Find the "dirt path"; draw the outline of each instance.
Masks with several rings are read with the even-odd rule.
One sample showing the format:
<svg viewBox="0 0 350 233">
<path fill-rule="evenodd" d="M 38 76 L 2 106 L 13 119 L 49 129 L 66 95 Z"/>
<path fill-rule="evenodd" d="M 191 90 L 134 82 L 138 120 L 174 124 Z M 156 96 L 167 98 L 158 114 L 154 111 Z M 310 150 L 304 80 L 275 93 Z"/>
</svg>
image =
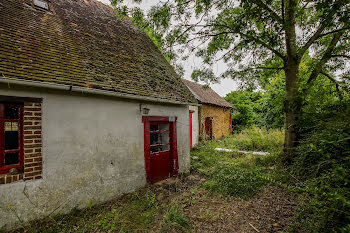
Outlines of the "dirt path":
<svg viewBox="0 0 350 233">
<path fill-rule="evenodd" d="M 163 205 L 180 205 L 183 209 L 184 214 L 191 220 L 193 232 L 280 232 L 285 231 L 293 215 L 297 202 L 296 198 L 293 194 L 289 193 L 278 187 L 272 186 L 267 186 L 254 197 L 248 200 L 238 199 L 230 199 L 211 194 L 197 187 L 206 180 L 196 175 L 191 175 L 180 179 L 169 180 L 149 187 L 156 193 L 158 201 Z"/>
</svg>

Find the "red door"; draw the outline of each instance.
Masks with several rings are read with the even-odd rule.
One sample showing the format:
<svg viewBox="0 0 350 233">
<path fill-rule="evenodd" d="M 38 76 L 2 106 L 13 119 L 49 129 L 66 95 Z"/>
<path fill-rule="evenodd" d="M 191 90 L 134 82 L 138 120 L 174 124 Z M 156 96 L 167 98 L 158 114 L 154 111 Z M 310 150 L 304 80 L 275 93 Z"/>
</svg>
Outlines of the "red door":
<svg viewBox="0 0 350 233">
<path fill-rule="evenodd" d="M 174 175 L 177 175 L 178 165 L 177 157 L 176 134 L 176 127 L 175 122 L 169 122 L 169 117 L 143 117 L 144 126 L 145 132 L 144 131 L 145 143 L 145 165 L 147 177 L 147 181 L 153 183 L 167 178 Z"/>
<path fill-rule="evenodd" d="M 212 130 L 212 119 L 211 117 L 207 117 L 205 120 L 205 129 L 206 139 L 211 140 L 213 139 Z"/>
<path fill-rule="evenodd" d="M 192 138 L 192 117 L 193 111 L 190 111 L 189 114 L 189 123 L 190 137 L 190 147 L 191 149 L 193 145 Z"/>
</svg>

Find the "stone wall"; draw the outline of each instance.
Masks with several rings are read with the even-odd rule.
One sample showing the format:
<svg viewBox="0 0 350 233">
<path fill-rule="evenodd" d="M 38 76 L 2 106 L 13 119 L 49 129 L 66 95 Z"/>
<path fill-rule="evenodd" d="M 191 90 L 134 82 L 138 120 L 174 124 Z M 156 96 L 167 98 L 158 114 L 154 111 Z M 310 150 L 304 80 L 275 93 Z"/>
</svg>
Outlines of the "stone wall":
<svg viewBox="0 0 350 233">
<path fill-rule="evenodd" d="M 203 104 L 199 107 L 199 114 L 200 130 L 199 128 L 200 133 L 200 137 L 203 141 L 204 137 L 204 124 L 205 120 L 207 117 L 211 117 L 213 124 L 212 122 L 213 135 L 214 139 L 218 139 L 227 134 L 229 134 L 230 122 L 230 109 L 213 105 Z"/>
</svg>

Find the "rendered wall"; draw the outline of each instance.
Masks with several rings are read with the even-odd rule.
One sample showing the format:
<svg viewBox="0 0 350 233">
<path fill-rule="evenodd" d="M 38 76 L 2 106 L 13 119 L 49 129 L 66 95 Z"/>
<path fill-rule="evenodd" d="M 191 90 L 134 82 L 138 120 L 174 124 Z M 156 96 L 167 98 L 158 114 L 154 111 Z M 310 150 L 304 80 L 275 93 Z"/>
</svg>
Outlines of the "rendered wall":
<svg viewBox="0 0 350 233">
<path fill-rule="evenodd" d="M 204 137 L 204 124 L 206 117 L 212 117 L 213 121 L 212 125 L 213 133 L 213 138 L 218 139 L 225 135 L 229 133 L 230 123 L 230 109 L 213 105 L 203 104 L 199 107 L 200 134 L 200 138 L 203 139 Z"/>
<path fill-rule="evenodd" d="M 124 193 L 132 191 L 146 184 L 146 176 L 144 164 L 144 132 L 139 102 L 99 96 L 75 94 L 67 91 L 58 92 L 44 89 L 25 88 L 4 85 L 0 85 L 0 95 L 23 97 L 33 97 L 42 98 L 42 154 L 43 158 L 42 173 L 42 179 L 23 181 L 0 185 L 0 229 L 5 226 L 9 228 L 18 225 L 16 214 L 25 222 L 35 219 L 44 217 L 51 213 L 65 213 L 75 207 L 82 208 L 86 206 L 91 202 L 95 204 L 110 200 Z M 143 103 L 150 109 L 149 116 L 177 116 L 177 142 L 179 162 L 179 172 L 187 172 L 190 166 L 189 149 L 189 123 L 188 106 L 180 105 Z"/>
<path fill-rule="evenodd" d="M 189 110 L 194 111 L 192 115 L 192 144 L 194 147 L 197 143 L 198 145 L 199 137 L 199 129 L 198 112 L 198 106 L 189 106 Z"/>
</svg>

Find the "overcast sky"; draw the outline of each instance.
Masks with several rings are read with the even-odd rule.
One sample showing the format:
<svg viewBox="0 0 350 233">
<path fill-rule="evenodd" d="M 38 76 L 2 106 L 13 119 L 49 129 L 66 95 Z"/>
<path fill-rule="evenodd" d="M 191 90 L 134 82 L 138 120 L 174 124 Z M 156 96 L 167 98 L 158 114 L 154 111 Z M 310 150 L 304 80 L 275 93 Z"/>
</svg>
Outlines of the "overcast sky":
<svg viewBox="0 0 350 233">
<path fill-rule="evenodd" d="M 237 89 L 237 83 L 230 79 L 222 79 L 219 84 L 210 84 L 210 87 L 219 94 L 219 95 L 224 96 L 228 93 Z M 194 68 L 198 68 L 201 64 L 201 60 L 200 59 L 193 56 L 190 56 L 186 63 L 184 63 L 185 74 L 184 77 L 186 79 L 191 80 L 191 74 Z M 145 0 L 141 2 L 143 3 L 137 4 L 133 3 L 132 0 L 126 0 L 124 5 L 128 5 L 130 7 L 137 6 L 144 10 L 146 14 L 147 12 L 151 6 L 156 4 L 159 1 L 155 0 Z M 222 62 L 218 62 L 214 67 L 214 71 L 218 74 L 224 71 L 225 69 L 225 64 Z M 107 0 L 98 0 L 104 3 L 109 5 L 111 1 Z"/>
</svg>

